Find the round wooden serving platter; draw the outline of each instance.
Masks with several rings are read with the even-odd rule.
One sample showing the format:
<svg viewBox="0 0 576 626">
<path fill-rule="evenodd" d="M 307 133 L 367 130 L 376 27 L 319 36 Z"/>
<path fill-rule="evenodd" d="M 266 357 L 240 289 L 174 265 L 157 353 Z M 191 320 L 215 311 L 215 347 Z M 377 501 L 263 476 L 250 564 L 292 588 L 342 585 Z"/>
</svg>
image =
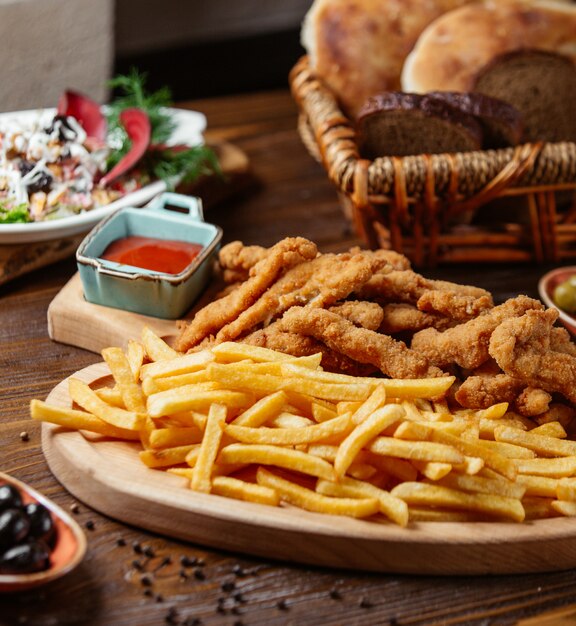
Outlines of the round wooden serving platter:
<svg viewBox="0 0 576 626">
<path fill-rule="evenodd" d="M 270 507 L 190 491 L 181 477 L 145 467 L 137 457 L 138 445 L 95 437 L 43 423 L 43 448 L 49 467 L 59 481 L 77 498 L 102 513 L 132 525 L 165 535 L 221 549 L 313 565 L 387 572 L 446 575 L 523 573 L 560 570 L 576 567 L 576 519 L 560 518 L 522 523 L 414 523 L 403 529 L 391 523 L 380 523 L 312 513 L 289 507 Z M 73 375 L 90 384 L 96 384 L 109 374 L 106 364 L 100 362 Z M 54 405 L 71 406 L 65 379 L 50 394 L 46 402 Z"/>
</svg>

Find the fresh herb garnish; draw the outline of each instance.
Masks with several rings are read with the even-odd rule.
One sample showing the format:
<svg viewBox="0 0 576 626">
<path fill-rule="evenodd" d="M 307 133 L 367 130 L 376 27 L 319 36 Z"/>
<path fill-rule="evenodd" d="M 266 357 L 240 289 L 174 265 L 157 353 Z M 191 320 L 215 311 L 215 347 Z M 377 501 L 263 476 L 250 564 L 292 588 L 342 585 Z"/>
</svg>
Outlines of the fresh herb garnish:
<svg viewBox="0 0 576 626">
<path fill-rule="evenodd" d="M 0 224 L 24 223 L 31 222 L 30 217 L 25 203 L 20 204 L 12 207 L 0 201 Z"/>
<path fill-rule="evenodd" d="M 139 108 L 149 116 L 151 130 L 150 147 L 137 166 L 140 177 L 164 181 L 170 189 L 178 182 L 190 182 L 205 174 L 220 174 L 218 160 L 213 150 L 205 146 L 195 146 L 191 147 L 177 146 L 166 146 L 177 126 L 167 108 L 172 105 L 171 93 L 167 86 L 151 93 L 146 90 L 146 75 L 133 68 L 128 75 L 119 75 L 110 81 L 110 86 L 120 94 L 108 105 L 107 119 L 108 123 L 108 142 L 113 148 L 107 162 L 108 172 L 131 150 L 131 142 L 120 119 L 122 112 L 131 108 Z"/>
</svg>

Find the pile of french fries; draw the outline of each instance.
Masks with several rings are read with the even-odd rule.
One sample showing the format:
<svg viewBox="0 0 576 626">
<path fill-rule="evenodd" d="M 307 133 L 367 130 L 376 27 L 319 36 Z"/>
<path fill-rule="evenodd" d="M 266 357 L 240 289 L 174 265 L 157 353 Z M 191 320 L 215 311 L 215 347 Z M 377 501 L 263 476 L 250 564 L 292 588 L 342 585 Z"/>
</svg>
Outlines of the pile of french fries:
<svg viewBox="0 0 576 626">
<path fill-rule="evenodd" d="M 101 352 L 114 380 L 113 386 L 94 389 L 76 378 L 69 379 L 69 396 L 78 408 L 55 407 L 38 400 L 31 400 L 31 418 L 69 428 L 141 443 L 140 459 L 146 466 L 185 477 L 192 490 L 274 506 L 289 505 L 320 513 L 391 521 L 403 527 L 412 521 L 515 521 L 576 515 L 576 445 L 557 421 L 538 426 L 509 412 L 506 402 L 480 411 L 450 411 L 444 398 L 453 381 L 452 377 L 407 380 L 355 377 L 322 371 L 320 354 L 298 358 L 263 348 L 230 342 L 183 356 L 146 327 L 139 342 L 130 340 L 125 350 L 110 347 Z"/>
</svg>

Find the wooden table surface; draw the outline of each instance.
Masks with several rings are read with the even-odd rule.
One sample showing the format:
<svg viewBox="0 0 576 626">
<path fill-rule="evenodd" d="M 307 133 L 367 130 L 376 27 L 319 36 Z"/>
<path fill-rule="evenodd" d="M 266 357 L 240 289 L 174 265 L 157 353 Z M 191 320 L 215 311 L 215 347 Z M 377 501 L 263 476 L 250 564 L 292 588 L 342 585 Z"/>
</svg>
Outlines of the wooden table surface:
<svg viewBox="0 0 576 626">
<path fill-rule="evenodd" d="M 71 373 L 100 360 L 96 354 L 51 342 L 47 334 L 46 313 L 49 303 L 76 270 L 71 259 L 34 272 L 0 287 L 0 469 L 36 487 L 68 510 L 72 506 L 76 518 L 86 529 L 89 545 L 86 558 L 76 572 L 39 590 L 0 595 L 0 624 L 56 625 L 69 624 L 110 626 L 168 624 L 252 625 L 381 624 L 514 624 L 540 615 L 533 623 L 546 624 L 542 613 L 565 613 L 576 600 L 573 585 L 576 580 L 576 570 L 536 575 L 441 578 L 363 573 L 297 566 L 232 554 L 175 541 L 117 523 L 79 504 L 51 476 L 40 448 L 40 428 L 27 417 L 30 398 L 44 399 L 56 384 Z M 252 244 L 270 245 L 288 235 L 302 235 L 314 240 L 322 251 L 341 251 L 358 242 L 342 215 L 335 193 L 321 169 L 304 150 L 296 131 L 296 110 L 287 91 L 196 101 L 188 105 L 206 113 L 211 136 L 235 143 L 250 156 L 255 184 L 248 186 L 243 193 L 208 211 L 207 220 L 224 227 L 225 241 L 239 239 Z M 491 290 L 498 301 L 521 292 L 536 297 L 537 278 L 548 268 L 540 266 L 485 266 L 445 267 L 424 274 L 477 284 Z"/>
</svg>

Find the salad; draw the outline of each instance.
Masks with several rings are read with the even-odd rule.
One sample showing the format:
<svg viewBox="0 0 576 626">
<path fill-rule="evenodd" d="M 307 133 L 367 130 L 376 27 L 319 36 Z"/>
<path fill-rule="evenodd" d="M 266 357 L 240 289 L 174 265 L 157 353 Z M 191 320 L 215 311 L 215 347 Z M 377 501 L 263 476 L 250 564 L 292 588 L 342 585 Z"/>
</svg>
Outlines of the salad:
<svg viewBox="0 0 576 626">
<path fill-rule="evenodd" d="M 176 126 L 169 113 L 170 95 L 167 89 L 148 94 L 144 87 L 145 77 L 134 71 L 129 75 L 117 77 L 110 83 L 120 94 L 105 108 L 84 95 L 71 91 L 64 92 L 54 113 L 39 113 L 37 118 L 27 124 L 12 118 L 0 122 L 0 224 L 34 222 L 58 219 L 85 212 L 103 206 L 156 180 L 165 180 L 169 189 L 179 182 L 189 182 L 204 174 L 218 172 L 218 162 L 212 150 L 205 146 L 170 145 L 170 138 Z"/>
</svg>

